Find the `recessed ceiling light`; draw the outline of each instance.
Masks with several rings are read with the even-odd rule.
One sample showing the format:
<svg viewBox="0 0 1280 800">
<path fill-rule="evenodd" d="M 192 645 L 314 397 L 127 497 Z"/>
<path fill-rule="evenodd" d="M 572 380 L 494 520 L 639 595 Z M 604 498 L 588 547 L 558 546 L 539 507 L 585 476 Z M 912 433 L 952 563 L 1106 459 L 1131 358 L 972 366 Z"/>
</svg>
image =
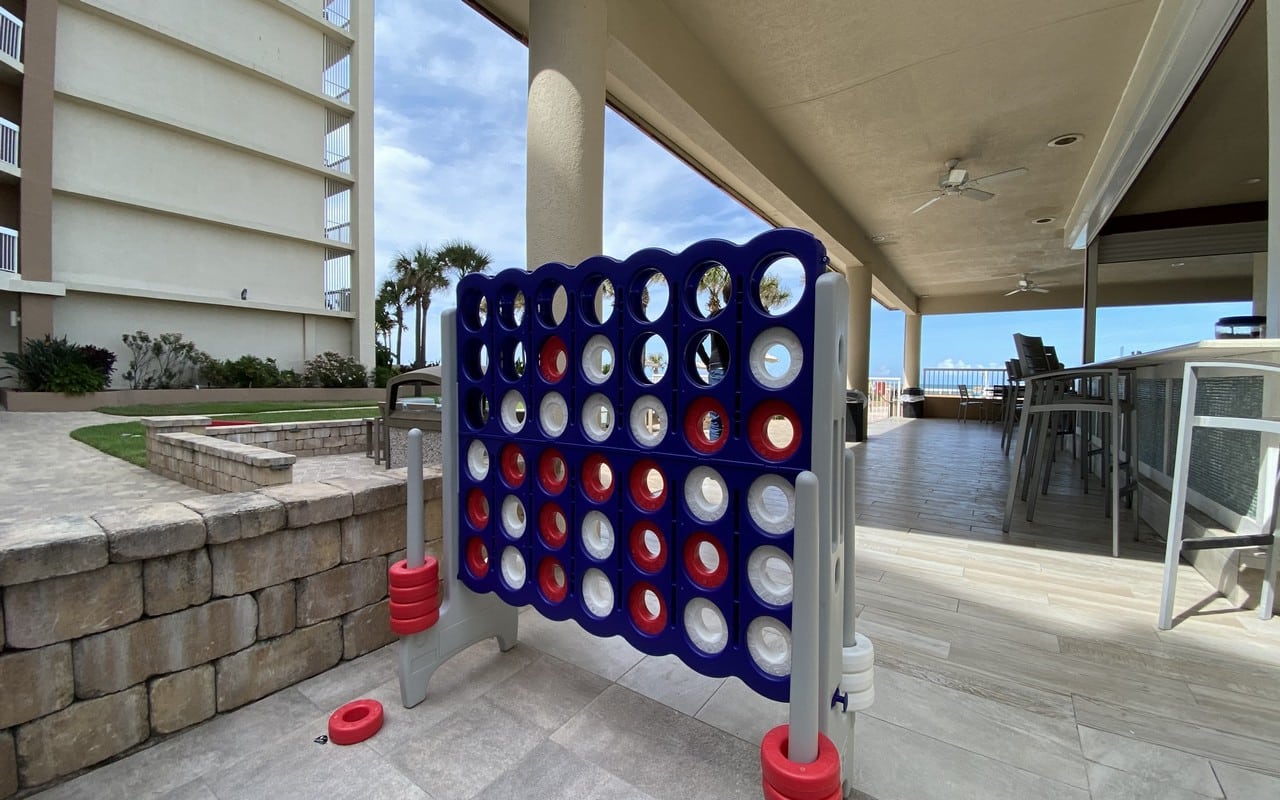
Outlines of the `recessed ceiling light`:
<svg viewBox="0 0 1280 800">
<path fill-rule="evenodd" d="M 1068 147 L 1077 143 L 1085 138 L 1083 134 L 1077 133 L 1070 133 L 1057 136 L 1047 142 L 1047 146 L 1057 148 L 1064 147 Z"/>
<path fill-rule="evenodd" d="M 1038 225 L 1044 225 L 1049 224 L 1055 221 L 1055 217 L 1041 217 L 1033 220 L 1032 219 L 1032 223 Z"/>
<path fill-rule="evenodd" d="M 1170 266 L 1175 268 L 1182 267 L 1186 265 L 1186 261 L 1178 261 L 1170 263 Z"/>
<path fill-rule="evenodd" d="M 1257 184 L 1262 182 L 1262 177 L 1249 177 L 1242 182 L 1245 184 Z"/>
<path fill-rule="evenodd" d="M 871 237 L 871 241 L 877 243 L 881 243 L 886 241 L 890 238 L 891 234 L 882 234 L 880 235 L 876 235 Z"/>
</svg>

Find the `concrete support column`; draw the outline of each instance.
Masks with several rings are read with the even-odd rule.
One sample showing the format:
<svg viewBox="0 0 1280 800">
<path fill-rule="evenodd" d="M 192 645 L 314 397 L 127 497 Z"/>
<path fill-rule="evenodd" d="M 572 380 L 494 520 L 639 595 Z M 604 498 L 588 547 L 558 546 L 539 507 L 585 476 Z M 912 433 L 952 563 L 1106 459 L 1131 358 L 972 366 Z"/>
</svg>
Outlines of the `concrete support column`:
<svg viewBox="0 0 1280 800">
<path fill-rule="evenodd" d="M 34 2 L 27 4 L 24 23 L 21 162 L 22 178 L 19 188 L 19 268 L 23 281 L 50 282 L 54 280 L 52 260 L 52 175 L 54 72 L 58 2 Z M 19 335 L 22 340 L 53 335 L 53 296 L 25 293 L 19 299 Z"/>
<path fill-rule="evenodd" d="M 1268 253 L 1253 253 L 1253 278 L 1252 285 L 1253 293 L 1252 314 L 1256 316 L 1265 315 L 1269 285 L 1268 276 L 1269 260 Z"/>
<path fill-rule="evenodd" d="M 362 0 L 352 4 L 352 31 L 356 39 L 351 56 L 351 83 L 354 90 L 355 112 L 351 127 L 351 145 L 356 164 L 363 165 L 352 193 L 352 208 L 353 212 L 352 243 L 356 249 L 352 256 L 351 273 L 351 310 L 356 312 L 351 337 L 352 356 L 371 369 L 375 362 L 376 331 L 373 323 L 377 290 L 374 257 L 374 44 L 372 32 L 374 25 L 374 2 Z M 306 346 L 314 347 L 314 319 L 309 317 L 312 334 Z"/>
<path fill-rule="evenodd" d="M 1268 139 L 1269 145 L 1268 160 L 1268 242 L 1265 314 L 1267 318 L 1265 337 L 1270 338 L 1280 338 L 1280 81 L 1274 78 L 1280 74 L 1280 0 L 1266 0 L 1268 100 Z"/>
<path fill-rule="evenodd" d="M 847 359 L 849 388 L 855 388 L 864 392 L 868 390 L 872 291 L 872 276 L 870 270 L 862 266 L 850 266 L 845 271 L 849 294 L 848 349 Z"/>
<path fill-rule="evenodd" d="M 1098 243 L 1096 238 L 1088 245 L 1086 256 L 1082 305 L 1083 309 L 1083 330 L 1081 363 L 1086 364 L 1095 360 L 1098 274 Z"/>
<path fill-rule="evenodd" d="M 905 311 L 903 362 L 904 366 L 903 377 L 904 388 L 919 388 L 921 384 L 921 349 L 922 315 Z"/>
<path fill-rule="evenodd" d="M 607 40 L 606 3 L 595 0 L 537 0 L 530 4 L 526 230 L 528 269 L 552 260 L 573 264 L 602 251 L 605 81 Z"/>
</svg>

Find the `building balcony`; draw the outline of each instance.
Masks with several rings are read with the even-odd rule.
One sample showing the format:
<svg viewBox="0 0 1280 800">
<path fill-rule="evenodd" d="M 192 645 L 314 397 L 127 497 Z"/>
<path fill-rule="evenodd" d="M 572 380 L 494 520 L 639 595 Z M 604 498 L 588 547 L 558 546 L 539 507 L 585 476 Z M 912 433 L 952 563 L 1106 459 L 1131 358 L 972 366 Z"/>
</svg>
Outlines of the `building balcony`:
<svg viewBox="0 0 1280 800">
<path fill-rule="evenodd" d="M 23 21 L 4 9 L 0 7 L 0 80 L 14 82 L 21 79 L 23 72 L 22 55 Z"/>
<path fill-rule="evenodd" d="M 15 276 L 19 275 L 18 260 L 18 242 L 19 232 L 13 229 L 0 226 L 0 275 L 8 275 Z"/>
<path fill-rule="evenodd" d="M 0 116 L 0 182 L 7 176 L 14 178 L 21 178 L 21 173 L 19 162 L 19 137 L 20 129 L 18 125 Z"/>
</svg>

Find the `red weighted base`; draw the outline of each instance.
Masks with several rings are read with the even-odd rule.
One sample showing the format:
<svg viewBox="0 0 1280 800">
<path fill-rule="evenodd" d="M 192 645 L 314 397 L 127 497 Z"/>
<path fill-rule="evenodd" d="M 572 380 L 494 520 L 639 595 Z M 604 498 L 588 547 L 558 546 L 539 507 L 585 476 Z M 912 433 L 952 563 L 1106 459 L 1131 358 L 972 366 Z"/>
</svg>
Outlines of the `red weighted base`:
<svg viewBox="0 0 1280 800">
<path fill-rule="evenodd" d="M 422 567 L 409 568 L 405 560 L 398 561 L 388 569 L 389 586 L 399 588 L 412 588 L 425 584 L 435 585 L 439 580 L 438 569 L 438 563 L 434 557 L 426 556 Z"/>
<path fill-rule="evenodd" d="M 362 699 L 345 704 L 333 713 L 328 721 L 329 740 L 335 744 L 348 745 L 359 743 L 369 738 L 378 732 L 383 725 L 384 717 L 383 706 L 377 700 Z"/>
<path fill-rule="evenodd" d="M 437 609 L 423 616 L 405 619 L 392 616 L 390 620 L 390 629 L 398 635 L 409 635 L 422 632 L 433 626 L 439 620 L 439 610 Z"/>
<path fill-rule="evenodd" d="M 431 599 L 438 598 L 439 590 L 438 582 L 431 582 L 408 588 L 393 586 L 389 587 L 389 596 L 391 601 L 397 603 L 413 603 Z"/>
<path fill-rule="evenodd" d="M 781 725 L 769 731 L 762 740 L 761 747 L 762 776 L 766 800 L 838 800 L 841 796 L 841 777 L 839 753 L 834 744 L 826 735 L 820 733 L 817 760 L 807 764 L 795 763 L 788 759 L 789 730 L 787 725 Z"/>
<path fill-rule="evenodd" d="M 438 597 L 434 596 L 426 600 L 412 603 L 399 603 L 393 600 L 389 604 L 389 611 L 391 619 L 398 619 L 407 620 L 428 615 L 439 608 Z"/>
</svg>

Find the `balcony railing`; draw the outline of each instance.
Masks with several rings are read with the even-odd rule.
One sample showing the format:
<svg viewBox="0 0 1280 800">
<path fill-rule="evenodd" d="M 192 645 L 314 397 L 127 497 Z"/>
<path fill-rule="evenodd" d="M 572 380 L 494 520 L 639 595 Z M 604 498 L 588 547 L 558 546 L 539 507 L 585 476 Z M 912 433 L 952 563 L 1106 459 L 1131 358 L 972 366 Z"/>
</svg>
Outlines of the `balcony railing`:
<svg viewBox="0 0 1280 800">
<path fill-rule="evenodd" d="M 923 372 L 922 387 L 927 395 L 944 396 L 959 396 L 958 386 L 963 383 L 972 393 L 979 394 L 986 388 L 994 386 L 1003 386 L 1007 380 L 1007 374 L 1004 369 L 984 368 L 925 368 Z"/>
<path fill-rule="evenodd" d="M 24 22 L 6 10 L 0 7 L 0 51 L 15 61 L 22 62 L 22 43 Z"/>
<path fill-rule="evenodd" d="M 327 310 L 351 312 L 351 277 L 352 257 L 350 253 L 334 250 L 327 250 L 324 265 L 323 285 L 324 305 Z"/>
<path fill-rule="evenodd" d="M 18 261 L 18 231 L 4 227 L 0 227 L 0 273 L 19 274 Z"/>
<path fill-rule="evenodd" d="M 350 47 L 325 36 L 322 75 L 322 90 L 325 95 L 341 102 L 350 103 L 351 73 L 351 60 Z"/>
<path fill-rule="evenodd" d="M 350 0 L 325 0 L 322 14 L 325 20 L 336 27 L 349 31 L 351 16 Z"/>
<path fill-rule="evenodd" d="M 901 391 L 902 378 L 876 377 L 868 378 L 867 397 L 867 403 L 868 421 L 874 421 L 897 415 L 897 407 Z"/>
<path fill-rule="evenodd" d="M 16 168 L 19 164 L 19 126 L 4 118 L 0 118 L 0 161 Z"/>
</svg>

